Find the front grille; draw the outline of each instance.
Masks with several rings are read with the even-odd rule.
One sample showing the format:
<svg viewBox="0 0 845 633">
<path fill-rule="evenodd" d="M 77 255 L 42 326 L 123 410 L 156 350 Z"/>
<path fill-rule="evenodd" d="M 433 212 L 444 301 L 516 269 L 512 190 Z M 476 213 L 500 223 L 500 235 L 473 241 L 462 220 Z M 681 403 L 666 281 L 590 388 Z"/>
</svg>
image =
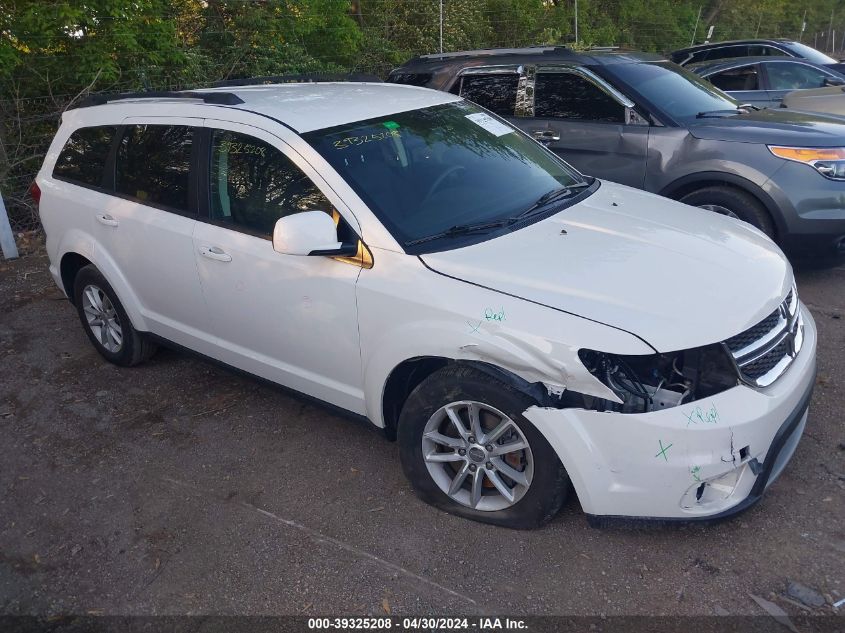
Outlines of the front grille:
<svg viewBox="0 0 845 633">
<path fill-rule="evenodd" d="M 781 360 L 789 355 L 789 343 L 784 339 L 769 352 L 758 359 L 748 363 L 742 367 L 743 373 L 749 378 L 756 380 L 764 376 L 776 366 Z"/>
<path fill-rule="evenodd" d="M 797 294 L 794 287 L 774 312 L 747 330 L 725 341 L 724 344 L 731 355 L 743 380 L 754 387 L 764 387 L 771 384 L 784 373 L 800 350 L 803 339 L 803 323 L 801 319 Z"/>
<path fill-rule="evenodd" d="M 781 315 L 780 307 L 762 321 L 743 332 L 729 339 L 725 343 L 732 352 L 738 352 L 751 345 L 770 332 L 775 329 L 782 315 Z"/>
</svg>

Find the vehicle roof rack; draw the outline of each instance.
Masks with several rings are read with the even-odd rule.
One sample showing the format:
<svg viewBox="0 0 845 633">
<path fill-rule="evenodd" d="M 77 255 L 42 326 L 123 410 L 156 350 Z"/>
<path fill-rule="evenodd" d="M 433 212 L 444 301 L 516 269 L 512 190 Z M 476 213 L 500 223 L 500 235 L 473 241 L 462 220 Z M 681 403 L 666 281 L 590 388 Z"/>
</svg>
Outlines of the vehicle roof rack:
<svg viewBox="0 0 845 633">
<path fill-rule="evenodd" d="M 434 53 L 425 55 L 421 55 L 418 59 L 424 59 L 429 60 L 470 56 L 520 54 L 541 54 L 551 52 L 572 52 L 572 49 L 566 46 L 528 46 L 530 47 L 512 48 L 501 48 L 481 49 L 444 53 Z"/>
<path fill-rule="evenodd" d="M 228 87 L 275 84 L 298 83 L 335 82 L 370 82 L 383 83 L 378 76 L 362 73 L 339 74 L 325 73 L 310 73 L 308 74 L 273 75 L 225 80 L 212 83 L 211 87 Z"/>
<path fill-rule="evenodd" d="M 166 91 L 146 91 L 140 92 L 92 94 L 78 104 L 78 108 L 90 107 L 104 104 L 114 101 L 137 99 L 151 99 L 156 98 L 201 100 L 206 103 L 222 105 L 237 105 L 245 102 L 235 94 L 227 92 L 206 92 L 188 91 L 184 92 Z"/>
</svg>

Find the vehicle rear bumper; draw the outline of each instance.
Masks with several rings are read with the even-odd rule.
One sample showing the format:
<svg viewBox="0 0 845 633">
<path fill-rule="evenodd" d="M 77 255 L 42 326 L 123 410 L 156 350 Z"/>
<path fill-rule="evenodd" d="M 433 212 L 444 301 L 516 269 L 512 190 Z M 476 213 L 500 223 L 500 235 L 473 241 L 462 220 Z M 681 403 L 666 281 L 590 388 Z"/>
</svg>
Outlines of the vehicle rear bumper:
<svg viewBox="0 0 845 633">
<path fill-rule="evenodd" d="M 815 382 L 816 328 L 810 313 L 802 306 L 806 341 L 793 363 L 773 385 L 761 390 L 740 386 L 690 404 L 643 414 L 602 413 L 580 409 L 530 408 L 524 413 L 555 449 L 569 474 L 583 508 L 593 524 L 599 525 L 618 520 L 647 520 L 664 522 L 721 520 L 751 507 L 782 471 L 796 449 L 807 420 L 808 405 Z"/>
</svg>

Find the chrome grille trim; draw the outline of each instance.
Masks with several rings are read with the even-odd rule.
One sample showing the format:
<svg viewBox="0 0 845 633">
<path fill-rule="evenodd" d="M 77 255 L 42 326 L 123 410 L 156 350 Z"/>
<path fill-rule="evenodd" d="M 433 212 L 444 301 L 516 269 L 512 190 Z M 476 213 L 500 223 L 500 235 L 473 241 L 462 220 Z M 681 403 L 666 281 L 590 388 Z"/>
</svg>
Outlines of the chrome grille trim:
<svg viewBox="0 0 845 633">
<path fill-rule="evenodd" d="M 803 345 L 803 320 L 800 314 L 799 303 L 796 289 L 794 286 L 777 308 L 764 319 L 747 330 L 723 342 L 724 347 L 732 359 L 742 381 L 756 388 L 768 387 L 783 374 L 791 364 Z"/>
</svg>

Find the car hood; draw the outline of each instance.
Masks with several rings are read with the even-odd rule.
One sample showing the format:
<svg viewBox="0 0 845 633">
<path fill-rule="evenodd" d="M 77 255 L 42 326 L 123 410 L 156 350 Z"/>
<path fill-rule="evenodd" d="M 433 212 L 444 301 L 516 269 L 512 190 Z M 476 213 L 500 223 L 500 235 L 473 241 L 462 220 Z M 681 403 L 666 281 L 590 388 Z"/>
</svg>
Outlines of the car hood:
<svg viewBox="0 0 845 633">
<path fill-rule="evenodd" d="M 748 224 L 625 186 L 604 182 L 595 194 L 547 219 L 495 239 L 453 250 L 421 255 L 423 262 L 433 271 L 622 329 L 638 336 L 662 353 L 721 342 L 757 323 L 774 310 L 792 285 L 792 268 L 776 245 Z"/>
<path fill-rule="evenodd" d="M 689 127 L 690 134 L 700 139 L 784 145 L 832 147 L 837 146 L 845 146 L 845 125 L 840 117 L 818 113 L 792 111 L 784 108 L 770 108 L 744 114 L 721 117 L 696 119 Z"/>
<path fill-rule="evenodd" d="M 839 86 L 814 89 L 798 90 L 786 94 L 783 100 L 784 105 L 793 110 L 802 110 L 814 112 L 822 112 L 839 116 L 845 116 L 845 90 Z"/>
</svg>

